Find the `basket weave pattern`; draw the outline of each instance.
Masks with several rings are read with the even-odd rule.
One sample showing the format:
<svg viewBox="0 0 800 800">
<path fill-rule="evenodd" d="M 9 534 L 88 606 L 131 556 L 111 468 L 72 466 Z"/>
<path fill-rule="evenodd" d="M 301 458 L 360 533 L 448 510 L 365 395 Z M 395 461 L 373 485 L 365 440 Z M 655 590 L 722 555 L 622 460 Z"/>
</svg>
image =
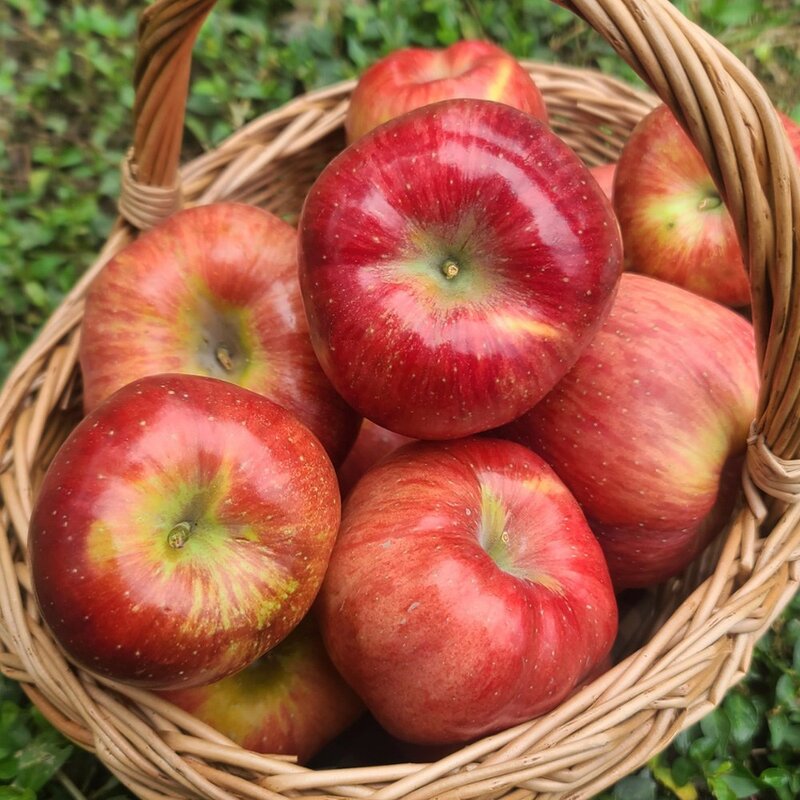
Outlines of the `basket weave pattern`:
<svg viewBox="0 0 800 800">
<path fill-rule="evenodd" d="M 661 99 L 670 106 L 704 156 L 734 218 L 750 270 L 763 393 L 749 444 L 740 509 L 726 532 L 688 572 L 653 596 L 652 614 L 641 619 L 632 634 L 634 652 L 548 715 L 479 741 L 437 762 L 313 771 L 282 758 L 250 753 L 152 694 L 91 676 L 68 663 L 42 626 L 33 600 L 26 558 L 26 537 L 33 499 L 49 460 L 80 416 L 80 381 L 76 361 L 84 294 L 102 265 L 136 234 L 183 205 L 233 199 L 258 204 L 292 219 L 320 168 L 343 146 L 342 124 L 353 84 L 345 83 L 301 97 L 241 129 L 216 150 L 178 168 L 192 43 L 214 0 L 160 0 L 143 14 L 137 63 L 134 147 L 123 169 L 122 216 L 98 258 L 17 365 L 0 394 L 0 558 L 0 669 L 20 684 L 45 715 L 67 736 L 95 753 L 140 797 L 256 798 L 263 800 L 295 796 L 425 800 L 429 798 L 588 798 L 643 763 L 682 730 L 709 712 L 747 671 L 754 644 L 800 585 L 800 462 L 792 461 L 800 449 L 800 380 L 794 368 L 800 340 L 800 242 L 800 178 L 781 127 L 763 89 L 736 59 L 663 0 L 582 0 L 564 4 L 586 19 L 650 85 L 655 94 L 642 93 L 594 72 L 526 63 L 546 98 L 555 130 L 591 165 L 614 159 L 632 126 Z"/>
</svg>

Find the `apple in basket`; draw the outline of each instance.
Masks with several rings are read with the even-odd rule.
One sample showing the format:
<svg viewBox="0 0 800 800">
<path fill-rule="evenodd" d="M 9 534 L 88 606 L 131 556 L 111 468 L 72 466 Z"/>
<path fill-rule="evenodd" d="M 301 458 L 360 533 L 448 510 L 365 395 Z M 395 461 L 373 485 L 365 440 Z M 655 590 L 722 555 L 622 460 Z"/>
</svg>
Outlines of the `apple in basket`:
<svg viewBox="0 0 800 800">
<path fill-rule="evenodd" d="M 162 696 L 223 734 L 243 748 L 261 753 L 295 755 L 300 763 L 305 763 L 323 747 L 357 720 L 363 712 L 363 704 L 334 668 L 326 652 L 317 625 L 308 615 L 282 642 L 240 672 L 208 685 L 162 691 Z"/>
<path fill-rule="evenodd" d="M 81 421 L 59 450 L 47 472 L 31 516 L 29 543 L 33 586 L 43 619 L 68 655 L 91 672 L 154 689 L 210 683 L 242 668 L 286 637 L 307 612 L 319 588 L 339 525 L 340 503 L 334 468 L 318 440 L 293 415 L 260 395 L 217 379 L 184 374 L 145 377 L 120 389 Z"/>
<path fill-rule="evenodd" d="M 264 395 L 292 412 L 319 438 L 336 464 L 343 459 L 357 435 L 358 417 L 335 392 L 319 366 L 311 346 L 297 278 L 295 229 L 264 209 L 237 203 L 219 203 L 182 210 L 123 249 L 104 267 L 91 286 L 87 296 L 80 345 L 85 409 L 89 411 L 120 387 L 144 375 L 172 372 L 196 374 L 228 380 Z"/>
<path fill-rule="evenodd" d="M 612 199 L 614 181 L 616 170 L 616 162 L 593 166 L 590 171 L 602 189 L 605 195 L 610 199 Z"/>
<path fill-rule="evenodd" d="M 746 306 L 750 300 L 750 286 L 733 221 L 699 152 L 666 105 L 660 105 L 644 117 L 632 131 L 620 155 L 614 186 L 614 206 L 623 236 L 626 269 L 668 281 L 710 299 L 735 307 Z M 779 115 L 791 140 L 798 143 L 798 126 L 785 115 Z M 794 145 L 795 152 L 800 159 L 800 143 Z"/>
<path fill-rule="evenodd" d="M 663 581 L 684 569 L 720 530 L 729 517 L 740 483 L 741 468 L 750 424 L 755 415 L 759 381 L 752 325 L 732 310 L 667 283 L 640 275 L 624 274 L 610 314 L 596 337 L 569 373 L 540 404 L 501 432 L 541 453 L 576 496 L 604 550 L 616 588 L 643 587 Z"/>
<path fill-rule="evenodd" d="M 416 108 L 446 99 L 469 98 L 492 100 L 510 105 L 547 122 L 548 116 L 543 96 L 531 76 L 513 56 L 498 46 L 487 41 L 465 40 L 443 49 L 414 47 L 396 50 L 375 63 L 362 74 L 352 94 L 345 121 L 347 141 L 352 143 L 373 128 L 391 119 Z"/>
<path fill-rule="evenodd" d="M 378 127 L 342 152 L 323 170 L 306 197 L 299 226 L 300 280 L 313 346 L 329 379 L 349 404 L 378 425 L 415 439 L 459 438 L 510 421 L 532 407 L 562 376 L 593 337 L 608 309 L 621 272 L 621 244 L 611 205 L 578 157 L 540 121 L 504 104 L 462 98 L 425 106 Z"/>
<path fill-rule="evenodd" d="M 605 659 L 617 631 L 617 607 L 604 557 L 575 499 L 547 464 L 533 452 L 512 442 L 479 437 L 451 442 L 416 442 L 401 448 L 363 475 L 344 505 L 342 523 L 316 608 L 325 642 L 334 664 L 382 726 L 399 739 L 426 744 L 459 742 L 512 726 L 554 707 Z"/>
<path fill-rule="evenodd" d="M 414 440 L 399 434 L 395 433 L 379 426 L 367 419 L 363 419 L 361 428 L 354 444 L 343 463 L 338 467 L 337 472 L 341 494 L 344 498 L 364 473 L 382 458 L 399 447 Z"/>
</svg>

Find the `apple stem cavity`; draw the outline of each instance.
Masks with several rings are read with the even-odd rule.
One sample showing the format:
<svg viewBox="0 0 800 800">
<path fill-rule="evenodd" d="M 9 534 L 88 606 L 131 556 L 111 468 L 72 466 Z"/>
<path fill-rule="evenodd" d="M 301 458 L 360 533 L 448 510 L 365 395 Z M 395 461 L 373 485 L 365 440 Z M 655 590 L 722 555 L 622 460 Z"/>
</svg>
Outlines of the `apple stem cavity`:
<svg viewBox="0 0 800 800">
<path fill-rule="evenodd" d="M 173 527 L 168 534 L 167 539 L 168 545 L 173 549 L 182 549 L 185 545 L 192 532 L 192 527 L 190 523 L 186 521 L 182 521 Z"/>
<path fill-rule="evenodd" d="M 441 264 L 441 272 L 447 280 L 451 280 L 459 274 L 459 265 L 453 258 L 448 258 Z"/>
<path fill-rule="evenodd" d="M 233 360 L 230 351 L 226 345 L 220 343 L 215 350 L 215 356 L 218 362 L 223 369 L 228 372 L 232 371 L 233 367 Z"/>
<path fill-rule="evenodd" d="M 709 210 L 714 210 L 722 206 L 722 199 L 718 193 L 712 193 L 701 200 L 698 206 L 698 210 L 703 211 Z"/>
</svg>

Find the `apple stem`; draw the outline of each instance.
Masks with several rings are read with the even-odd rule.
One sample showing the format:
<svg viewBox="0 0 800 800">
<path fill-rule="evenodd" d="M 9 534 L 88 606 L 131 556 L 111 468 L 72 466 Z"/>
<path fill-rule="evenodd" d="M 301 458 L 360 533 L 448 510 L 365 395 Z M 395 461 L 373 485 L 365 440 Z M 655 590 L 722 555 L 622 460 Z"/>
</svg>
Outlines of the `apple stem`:
<svg viewBox="0 0 800 800">
<path fill-rule="evenodd" d="M 191 523 L 183 521 L 174 526 L 170 531 L 167 538 L 167 541 L 170 547 L 174 549 L 179 549 L 183 548 L 191 533 Z"/>
<path fill-rule="evenodd" d="M 230 372 L 233 367 L 233 361 L 229 350 L 223 343 L 217 346 L 215 353 L 216 358 L 219 363 L 225 370 Z"/>
<path fill-rule="evenodd" d="M 442 263 L 441 270 L 446 279 L 450 280 L 457 276 L 459 272 L 459 265 L 455 260 L 448 258 Z"/>
</svg>

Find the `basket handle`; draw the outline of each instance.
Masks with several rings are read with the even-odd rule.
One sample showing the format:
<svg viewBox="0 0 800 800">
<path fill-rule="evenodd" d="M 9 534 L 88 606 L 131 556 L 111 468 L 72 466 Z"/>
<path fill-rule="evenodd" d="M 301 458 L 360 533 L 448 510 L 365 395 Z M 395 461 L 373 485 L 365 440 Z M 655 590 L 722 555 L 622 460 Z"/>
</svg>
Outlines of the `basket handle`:
<svg viewBox="0 0 800 800">
<path fill-rule="evenodd" d="M 777 459 L 793 459 L 800 450 L 800 369 L 794 365 L 800 345 L 800 304 L 790 302 L 800 279 L 800 227 L 792 222 L 800 218 L 800 180 L 789 143 L 767 94 L 755 78 L 726 48 L 684 17 L 668 0 L 555 0 L 588 22 L 668 105 L 700 151 L 732 215 L 749 269 L 752 289 L 752 310 L 762 375 L 761 395 L 753 439 L 759 441 L 758 453 L 767 448 Z M 180 206 L 178 169 L 191 62 L 191 47 L 215 0 L 158 0 L 141 15 L 135 68 L 134 143 L 123 170 L 121 212 L 136 228 L 147 228 Z M 766 472 L 776 473 L 772 462 Z"/>
<path fill-rule="evenodd" d="M 699 150 L 731 214 L 750 275 L 752 310 L 761 376 L 759 404 L 749 443 L 747 480 L 753 480 L 761 490 L 781 501 L 800 494 L 796 458 L 800 450 L 800 325 L 800 304 L 791 302 L 800 291 L 800 226 L 792 222 L 800 219 L 800 174 L 787 136 L 766 91 L 743 64 L 709 34 L 683 16 L 668 0 L 555 0 L 588 22 L 667 104 Z"/>
<path fill-rule="evenodd" d="M 137 33 L 137 52 L 134 67 L 135 100 L 133 109 L 134 123 L 133 146 L 122 165 L 122 179 L 119 209 L 122 216 L 136 229 L 147 230 L 182 206 L 178 174 L 186 104 L 188 96 L 192 49 L 198 33 L 216 0 L 157 0 L 140 15 Z"/>
</svg>

